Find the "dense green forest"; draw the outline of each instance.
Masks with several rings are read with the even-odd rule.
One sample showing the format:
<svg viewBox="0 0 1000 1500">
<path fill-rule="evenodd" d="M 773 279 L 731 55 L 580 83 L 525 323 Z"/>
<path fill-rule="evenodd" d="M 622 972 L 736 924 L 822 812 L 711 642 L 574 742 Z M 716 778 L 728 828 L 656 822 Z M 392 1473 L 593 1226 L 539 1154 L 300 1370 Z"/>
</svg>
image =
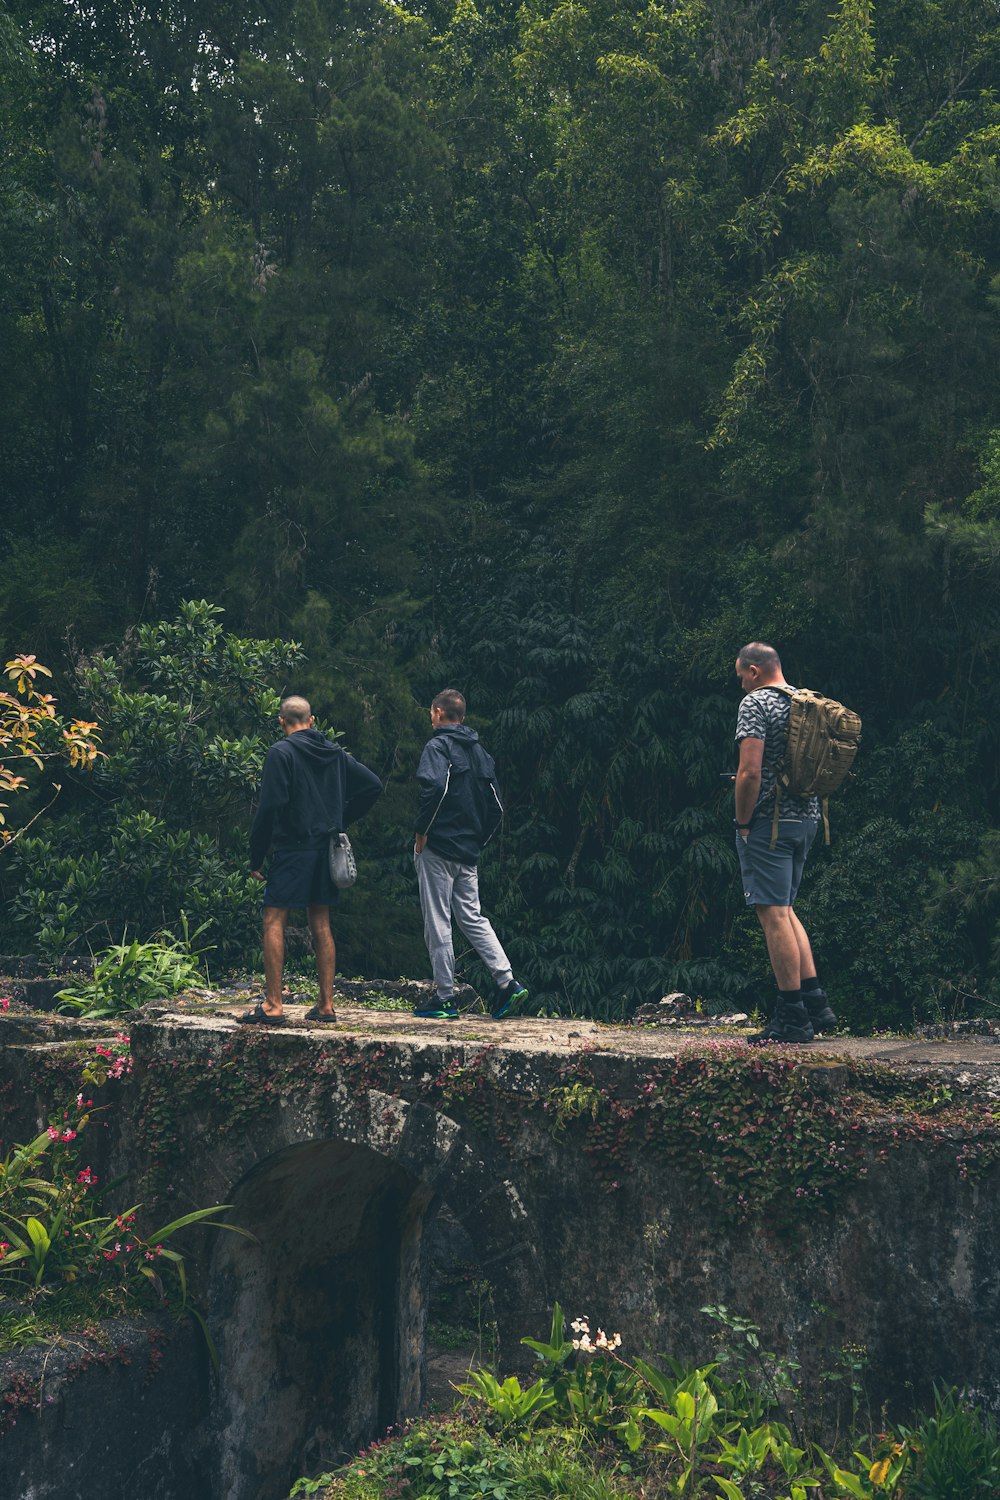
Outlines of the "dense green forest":
<svg viewBox="0 0 1000 1500">
<path fill-rule="evenodd" d="M 390 787 L 359 837 L 366 877 L 338 920 L 342 972 L 425 972 L 408 850 L 414 764 L 432 691 L 457 684 L 502 767 L 509 825 L 483 871 L 484 894 L 517 965 L 543 1006 L 609 1016 L 678 985 L 714 1000 L 762 1001 L 769 989 L 763 946 L 737 887 L 729 798 L 717 774 L 734 763 L 735 650 L 755 636 L 778 644 L 788 678 L 844 699 L 866 722 L 857 776 L 833 807 L 833 847 L 814 854 L 800 901 L 831 997 L 859 1028 L 1000 1004 L 1000 17 L 994 0 L 428 0 L 407 6 L 388 0 L 161 1 L 9 0 L 0 15 L 0 484 L 0 641 L 60 668 L 59 701 L 101 721 L 109 759 L 2 856 L 3 947 L 67 949 L 197 916 L 228 963 L 252 956 L 257 919 L 242 847 L 261 750 L 273 734 L 273 690 L 298 689 Z"/>
</svg>

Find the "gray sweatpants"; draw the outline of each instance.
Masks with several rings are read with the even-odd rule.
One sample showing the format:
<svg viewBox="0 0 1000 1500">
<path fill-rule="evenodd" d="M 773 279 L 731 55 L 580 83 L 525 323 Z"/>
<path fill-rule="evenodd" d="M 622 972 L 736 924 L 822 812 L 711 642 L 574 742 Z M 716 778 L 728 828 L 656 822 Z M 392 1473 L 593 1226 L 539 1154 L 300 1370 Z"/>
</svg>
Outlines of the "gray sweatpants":
<svg viewBox="0 0 1000 1500">
<path fill-rule="evenodd" d="M 451 998 L 455 985 L 455 962 L 452 935 L 452 917 L 502 988 L 513 979 L 511 966 L 491 924 L 481 913 L 477 866 L 442 858 L 425 847 L 422 853 L 414 856 L 417 873 L 424 927 L 424 936 L 430 958 L 436 991 L 442 999 Z"/>
</svg>

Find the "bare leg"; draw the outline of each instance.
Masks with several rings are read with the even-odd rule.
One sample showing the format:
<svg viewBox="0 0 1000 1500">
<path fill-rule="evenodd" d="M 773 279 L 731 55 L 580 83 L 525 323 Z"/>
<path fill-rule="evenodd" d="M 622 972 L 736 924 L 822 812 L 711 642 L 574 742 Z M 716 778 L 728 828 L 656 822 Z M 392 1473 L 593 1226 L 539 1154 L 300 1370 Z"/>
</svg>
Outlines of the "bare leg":
<svg viewBox="0 0 1000 1500">
<path fill-rule="evenodd" d="M 814 978 L 817 972 L 809 938 L 805 930 L 793 909 L 789 907 L 789 915 L 792 928 L 795 934 L 800 956 L 800 980 L 804 982 L 809 979 Z"/>
<path fill-rule="evenodd" d="M 263 910 L 263 946 L 265 977 L 265 999 L 263 1003 L 264 1011 L 270 1015 L 282 1014 L 282 987 L 285 946 L 285 931 L 289 909 L 265 906 Z"/>
<path fill-rule="evenodd" d="M 770 961 L 779 990 L 788 992 L 800 989 L 802 972 L 802 952 L 798 935 L 800 931 L 811 960 L 808 938 L 790 907 L 757 905 L 756 911 L 764 933 Z"/>
<path fill-rule="evenodd" d="M 328 905 L 307 906 L 307 915 L 317 967 L 320 995 L 317 1009 L 320 1014 L 332 1014 L 332 995 L 336 961 L 336 949 L 330 925 L 330 909 Z"/>
</svg>

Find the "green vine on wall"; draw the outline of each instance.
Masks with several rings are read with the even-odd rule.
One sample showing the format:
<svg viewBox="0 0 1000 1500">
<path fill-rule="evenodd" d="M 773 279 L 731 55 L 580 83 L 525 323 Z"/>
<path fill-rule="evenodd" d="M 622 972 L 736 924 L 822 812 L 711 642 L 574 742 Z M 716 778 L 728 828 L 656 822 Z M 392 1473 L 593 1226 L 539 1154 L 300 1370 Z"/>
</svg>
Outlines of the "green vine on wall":
<svg viewBox="0 0 1000 1500">
<path fill-rule="evenodd" d="M 802 1060 L 737 1044 L 705 1042 L 683 1051 L 638 1079 L 636 1093 L 626 1098 L 599 1084 L 585 1054 L 568 1061 L 544 1102 L 556 1140 L 573 1127 L 584 1131 L 583 1149 L 599 1182 L 609 1191 L 618 1191 L 644 1152 L 653 1150 L 684 1176 L 715 1213 L 734 1225 L 766 1218 L 775 1228 L 786 1228 L 821 1209 L 833 1209 L 844 1193 L 906 1143 L 920 1141 L 930 1151 L 954 1151 L 958 1178 L 975 1182 L 1000 1160 L 1000 1109 L 954 1099 L 949 1087 L 928 1074 L 909 1078 L 881 1064 L 850 1063 L 849 1088 L 841 1089 L 837 1075 L 845 1065 L 818 1057 Z"/>
</svg>

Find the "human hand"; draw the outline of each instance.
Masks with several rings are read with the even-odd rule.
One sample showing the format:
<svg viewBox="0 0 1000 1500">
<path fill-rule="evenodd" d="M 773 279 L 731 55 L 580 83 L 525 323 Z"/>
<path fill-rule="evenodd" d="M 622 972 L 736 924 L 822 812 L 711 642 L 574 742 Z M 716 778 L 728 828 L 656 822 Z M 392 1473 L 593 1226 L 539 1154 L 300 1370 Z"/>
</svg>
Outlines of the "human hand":
<svg viewBox="0 0 1000 1500">
<path fill-rule="evenodd" d="M 252 878 L 258 881 L 264 881 L 265 877 L 263 872 L 260 870 L 252 870 L 251 872 Z"/>
<path fill-rule="evenodd" d="M 423 851 L 426 845 L 427 839 L 425 834 L 415 834 L 414 841 L 414 851 L 415 855 L 420 855 Z"/>
</svg>

